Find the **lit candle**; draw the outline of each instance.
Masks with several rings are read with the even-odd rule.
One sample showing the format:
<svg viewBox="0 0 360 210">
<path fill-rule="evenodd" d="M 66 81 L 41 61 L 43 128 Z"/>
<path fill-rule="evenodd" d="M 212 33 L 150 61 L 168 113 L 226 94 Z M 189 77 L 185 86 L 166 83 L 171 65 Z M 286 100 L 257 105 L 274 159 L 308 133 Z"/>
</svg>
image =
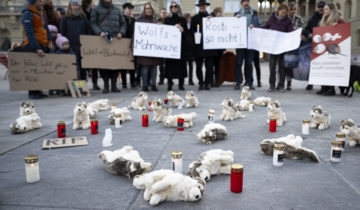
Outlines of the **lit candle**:
<svg viewBox="0 0 360 210">
<path fill-rule="evenodd" d="M 184 119 L 182 118 L 178 118 L 177 123 L 178 121 L 178 125 L 177 130 L 179 131 L 183 131 L 184 129 Z"/>
<path fill-rule="evenodd" d="M 345 140 L 346 136 L 345 133 L 337 133 L 336 136 L 336 141 L 338 141 L 342 143 L 342 151 L 344 151 L 345 147 Z"/>
<path fill-rule="evenodd" d="M 111 110 L 115 108 L 116 108 L 116 104 L 114 103 L 112 103 L 111 106 Z"/>
<path fill-rule="evenodd" d="M 197 33 L 196 31 L 194 35 L 195 37 L 195 44 L 200 44 L 201 42 L 201 38 L 200 27 L 198 23 L 197 26 Z"/>
<path fill-rule="evenodd" d="M 30 155 L 25 157 L 25 163 L 26 181 L 28 183 L 34 183 L 39 181 L 40 180 L 39 167 L 38 156 L 32 155 Z"/>
<path fill-rule="evenodd" d="M 94 134 L 98 134 L 99 133 L 98 130 L 98 120 L 97 119 L 93 119 L 92 121 L 91 119 L 91 134 L 93 135 Z"/>
<path fill-rule="evenodd" d="M 253 112 L 254 110 L 254 103 L 252 100 L 249 104 L 249 112 Z"/>
<path fill-rule="evenodd" d="M 66 136 L 66 126 L 65 121 L 58 121 L 57 125 L 58 137 L 59 138 L 65 138 Z"/>
<path fill-rule="evenodd" d="M 272 132 L 276 132 L 276 119 L 270 119 L 269 127 L 269 131 Z"/>
<path fill-rule="evenodd" d="M 146 113 L 142 115 L 142 127 L 148 127 L 149 126 L 148 119 L 148 113 L 147 115 Z"/>
<path fill-rule="evenodd" d="M 302 135 L 309 135 L 310 133 L 310 120 L 303 120 L 302 129 Z"/>
<path fill-rule="evenodd" d="M 116 114 L 115 116 L 114 114 L 115 122 L 115 128 L 121 128 L 122 126 L 122 118 L 121 114 Z"/>
<path fill-rule="evenodd" d="M 274 144 L 273 157 L 273 165 L 279 167 L 283 165 L 284 153 L 285 146 L 282 144 Z"/>
<path fill-rule="evenodd" d="M 182 174 L 182 161 L 183 153 L 180 151 L 174 151 L 171 153 L 171 157 L 172 165 L 174 171 Z"/>
<path fill-rule="evenodd" d="M 215 112 L 215 110 L 211 109 L 209 109 L 208 114 L 208 123 L 214 123 L 215 122 L 214 118 Z"/>
<path fill-rule="evenodd" d="M 149 107 L 148 111 L 152 111 L 150 107 L 152 104 L 152 102 L 150 100 L 148 103 Z"/>
<path fill-rule="evenodd" d="M 164 100 L 164 104 L 167 105 L 168 103 L 168 98 L 165 98 Z"/>
<path fill-rule="evenodd" d="M 239 164 L 232 164 L 231 169 L 230 184 L 230 188 L 231 192 L 236 193 L 241 193 L 243 188 L 243 165 Z"/>
<path fill-rule="evenodd" d="M 332 141 L 331 150 L 330 161 L 335 162 L 340 162 L 341 160 L 342 143 L 338 141 Z"/>
</svg>

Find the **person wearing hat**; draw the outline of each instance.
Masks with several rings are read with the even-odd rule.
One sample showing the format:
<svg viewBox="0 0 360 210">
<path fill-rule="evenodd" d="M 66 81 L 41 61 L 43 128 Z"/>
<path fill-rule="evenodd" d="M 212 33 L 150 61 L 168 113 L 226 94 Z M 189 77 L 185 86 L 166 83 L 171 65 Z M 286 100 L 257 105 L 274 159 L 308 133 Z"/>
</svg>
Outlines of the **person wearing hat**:
<svg viewBox="0 0 360 210">
<path fill-rule="evenodd" d="M 21 21 L 24 31 L 24 51 L 29 52 L 36 52 L 40 57 L 44 56 L 48 52 L 55 49 L 53 43 L 50 33 L 48 29 L 48 25 L 44 10 L 43 9 L 44 4 L 43 0 L 27 0 L 29 4 L 22 12 L 21 17 Z M 41 99 L 47 96 L 40 91 L 29 91 L 29 99 Z"/>
<path fill-rule="evenodd" d="M 305 37 L 306 38 L 312 38 L 313 28 L 318 27 L 323 15 L 324 11 L 324 6 L 327 4 L 323 1 L 319 1 L 317 4 L 317 9 L 313 15 L 308 21 L 303 33 L 303 34 Z M 313 89 L 313 85 L 308 85 L 306 88 L 306 90 L 311 90 Z"/>
<path fill-rule="evenodd" d="M 109 37 L 114 38 L 121 39 L 126 33 L 126 22 L 122 12 L 119 8 L 113 5 L 112 0 L 100 0 L 98 5 L 94 7 L 91 13 L 91 26 L 94 34 L 99 35 L 105 39 L 109 39 Z M 117 70 L 101 69 L 100 74 L 103 79 L 104 83 L 104 88 L 103 93 L 106 94 L 110 92 L 109 84 L 109 80 L 111 80 L 111 92 L 122 92 L 116 86 L 118 72 Z"/>
<path fill-rule="evenodd" d="M 126 2 L 128 3 L 123 4 L 122 8 L 123 8 L 124 17 L 126 22 L 126 34 L 125 32 L 124 38 L 129 38 L 130 40 L 133 36 L 134 32 L 135 19 L 133 16 L 133 10 L 134 6 L 130 3 Z M 127 77 L 126 75 L 128 70 L 120 70 L 122 81 L 123 89 L 126 89 L 127 87 Z M 135 70 L 129 70 L 130 78 L 130 84 L 132 88 L 135 88 L 136 87 L 135 82 Z"/>
<path fill-rule="evenodd" d="M 236 49 L 237 59 L 235 71 L 236 75 L 236 84 L 234 88 L 234 89 L 239 90 L 242 83 L 242 65 L 244 59 L 245 61 L 245 70 L 244 72 L 246 84 L 251 90 L 255 89 L 253 85 L 253 67 L 252 65 L 253 61 L 254 51 L 255 50 L 243 48 L 245 49 Z M 241 2 L 242 8 L 237 12 L 233 15 L 239 18 L 241 17 L 245 17 L 246 19 L 247 24 L 247 28 L 257 27 L 261 25 L 259 17 L 257 11 L 250 6 L 249 4 L 249 0 L 241 0 Z"/>
<path fill-rule="evenodd" d="M 213 70 L 213 66 L 214 60 L 213 58 L 217 56 L 217 50 L 204 50 L 203 47 L 202 38 L 200 44 L 195 44 L 194 47 L 194 52 L 196 64 L 196 74 L 199 81 L 199 90 L 210 90 L 210 84 Z M 197 26 L 199 26 L 199 30 L 202 34 L 202 18 L 210 16 L 210 15 L 205 8 L 211 4 L 205 1 L 207 0 L 199 0 L 197 5 L 195 5 L 199 7 L 199 13 L 195 15 L 192 19 L 191 26 L 191 30 L 194 35 L 197 31 Z M 202 68 L 204 61 L 205 63 L 205 70 L 206 68 L 205 76 L 205 80 L 203 79 L 203 75 Z"/>
</svg>

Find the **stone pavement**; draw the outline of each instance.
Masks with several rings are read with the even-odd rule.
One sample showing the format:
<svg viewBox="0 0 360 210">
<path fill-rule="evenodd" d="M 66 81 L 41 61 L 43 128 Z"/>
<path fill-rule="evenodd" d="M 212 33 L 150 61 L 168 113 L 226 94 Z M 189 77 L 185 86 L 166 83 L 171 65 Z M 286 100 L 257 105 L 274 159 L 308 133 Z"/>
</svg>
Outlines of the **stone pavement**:
<svg viewBox="0 0 360 210">
<path fill-rule="evenodd" d="M 181 132 L 173 128 L 165 128 L 162 124 L 150 122 L 150 127 L 146 128 L 141 127 L 141 111 L 131 111 L 132 121 L 125 122 L 122 128 L 116 129 L 108 124 L 107 118 L 108 112 L 99 112 L 100 135 L 90 135 L 90 130 L 72 130 L 73 107 L 79 101 L 83 100 L 89 102 L 106 97 L 119 106 L 127 106 L 139 90 L 124 90 L 118 94 L 103 95 L 94 91 L 92 98 L 76 99 L 65 97 L 53 97 L 35 102 L 37 112 L 41 117 L 43 128 L 21 135 L 10 135 L 9 125 L 18 117 L 20 102 L 28 99 L 25 91 L 9 92 L 8 81 L 0 80 L 0 209 L 327 209 L 360 209 L 360 147 L 346 149 L 342 156 L 342 162 L 336 164 L 329 162 L 330 144 L 339 130 L 339 120 L 351 118 L 360 123 L 360 108 L 359 92 L 351 98 L 339 96 L 334 97 L 316 96 L 316 90 L 308 92 L 304 90 L 306 83 L 294 81 L 292 92 L 267 93 L 268 63 L 262 63 L 263 87 L 253 91 L 253 98 L 260 96 L 268 96 L 280 101 L 289 121 L 275 133 L 268 132 L 266 107 L 256 107 L 254 112 L 246 113 L 246 118 L 234 121 L 221 123 L 227 127 L 229 135 L 226 140 L 207 145 L 197 140 L 196 135 L 207 122 L 207 112 L 209 108 L 215 109 L 217 119 L 221 112 L 220 103 L 227 96 L 239 101 L 240 91 L 235 91 L 230 83 L 210 91 L 197 91 L 197 86 L 185 86 L 186 90 L 194 90 L 200 101 L 199 109 L 173 109 L 173 113 L 190 112 L 194 111 L 198 114 L 193 127 Z M 230 176 L 226 175 L 215 176 L 207 183 L 204 198 L 196 203 L 182 202 L 164 202 L 153 208 L 143 198 L 143 192 L 134 188 L 128 178 L 110 175 L 106 172 L 97 154 L 104 150 L 101 146 L 104 130 L 110 126 L 113 131 L 113 146 L 105 149 L 116 150 L 126 145 L 132 145 L 145 160 L 153 163 L 153 169 L 171 169 L 170 154 L 173 150 L 184 151 L 183 173 L 187 172 L 187 165 L 198 158 L 201 152 L 216 148 L 233 150 L 236 163 L 244 164 L 244 192 L 238 195 L 230 192 Z M 319 104 L 332 115 L 332 125 L 327 131 L 312 130 L 310 135 L 304 139 L 303 145 L 315 151 L 321 159 L 321 163 L 315 163 L 305 160 L 285 160 L 283 167 L 277 168 L 272 165 L 272 157 L 260 154 L 260 144 L 263 139 L 280 137 L 290 134 L 301 135 L 301 124 L 303 119 L 308 119 L 310 109 L 313 104 Z M 58 120 L 65 120 L 67 124 L 67 136 L 84 136 L 88 138 L 89 146 L 47 150 L 41 150 L 42 140 L 57 137 L 56 124 Z M 24 157 L 30 154 L 39 155 L 41 181 L 34 184 L 25 184 Z M 160 92 L 149 92 L 149 100 L 158 97 L 165 98 L 166 86 L 159 86 Z M 175 93 L 185 96 L 185 92 L 179 92 L 175 86 Z"/>
</svg>

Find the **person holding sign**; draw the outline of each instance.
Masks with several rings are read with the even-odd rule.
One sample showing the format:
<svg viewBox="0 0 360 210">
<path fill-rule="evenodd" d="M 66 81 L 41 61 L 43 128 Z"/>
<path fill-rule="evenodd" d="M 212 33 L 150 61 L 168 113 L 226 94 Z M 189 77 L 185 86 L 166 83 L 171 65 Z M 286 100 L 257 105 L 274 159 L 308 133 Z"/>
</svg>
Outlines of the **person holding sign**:
<svg viewBox="0 0 360 210">
<path fill-rule="evenodd" d="M 211 78 L 213 70 L 214 57 L 218 55 L 216 50 L 204 50 L 203 45 L 203 43 L 200 39 L 200 43 L 196 43 L 196 36 L 195 38 L 195 45 L 194 49 L 195 49 L 196 72 L 197 77 L 199 81 L 199 90 L 210 90 L 210 86 Z M 199 7 L 199 13 L 192 18 L 191 26 L 191 30 L 194 34 L 194 36 L 198 35 L 199 33 L 202 34 L 203 25 L 202 24 L 202 19 L 211 15 L 206 11 L 206 7 L 210 5 L 211 4 L 205 1 L 207 0 L 199 0 L 197 5 L 195 5 Z M 203 78 L 202 67 L 205 60 L 205 66 L 206 70 L 205 77 L 205 82 Z"/>
<path fill-rule="evenodd" d="M 137 64 L 139 67 L 141 72 L 142 84 L 142 91 L 149 91 L 148 84 L 149 74 L 150 76 L 150 80 L 151 90 L 154 91 L 158 91 L 156 84 L 157 70 L 157 66 L 161 64 L 161 58 L 149 57 L 137 56 L 136 59 Z M 152 23 L 160 23 L 155 17 L 155 12 L 151 4 L 149 2 L 144 5 L 144 7 L 143 11 L 140 17 L 136 20 L 137 22 Z"/>
<path fill-rule="evenodd" d="M 121 39 L 125 35 L 126 31 L 126 23 L 123 15 L 120 9 L 112 4 L 112 0 L 100 0 L 98 5 L 92 10 L 91 15 L 91 26 L 95 34 L 107 39 L 108 42 L 111 42 L 112 38 L 116 38 Z M 104 82 L 104 87 L 103 94 L 109 93 L 109 79 L 111 79 L 111 92 L 121 92 L 116 86 L 118 71 L 116 70 L 112 70 L 102 69 L 100 72 Z"/>
<path fill-rule="evenodd" d="M 167 78 L 168 82 L 168 91 L 172 90 L 173 83 L 173 79 L 178 78 L 179 80 L 179 90 L 184 90 L 184 78 L 187 77 L 187 72 L 185 56 L 185 52 L 184 48 L 185 44 L 185 37 L 183 33 L 182 35 L 181 56 L 180 60 L 176 59 L 166 59 L 165 68 L 165 77 Z M 172 1 L 170 7 L 171 14 L 165 19 L 165 24 L 168 25 L 175 25 L 179 30 L 182 33 L 184 32 L 184 28 L 186 28 L 186 20 L 182 15 L 181 9 L 179 5 L 174 1 Z"/>
<path fill-rule="evenodd" d="M 288 16 L 288 6 L 285 4 L 281 4 L 278 9 L 277 12 L 273 13 L 272 15 L 266 23 L 263 28 L 273 30 L 284 32 L 290 32 L 294 30 L 293 25 L 289 17 Z M 279 72 L 279 81 L 277 87 L 277 89 L 281 91 L 279 92 L 283 92 L 285 91 L 284 86 L 285 81 L 286 73 L 283 63 L 284 63 L 284 53 L 282 53 L 278 55 L 270 54 L 270 79 L 269 77 L 270 86 L 268 90 L 270 92 L 275 91 L 276 75 L 276 68 L 278 62 Z"/>
<path fill-rule="evenodd" d="M 43 57 L 49 50 L 55 50 L 48 27 L 47 20 L 43 8 L 44 4 L 43 0 L 27 0 L 29 4 L 22 12 L 21 18 L 21 22 L 23 27 L 25 36 L 24 45 L 24 51 L 29 52 L 36 52 L 39 56 Z M 40 91 L 29 91 L 29 99 L 41 99 L 47 96 Z"/>
</svg>

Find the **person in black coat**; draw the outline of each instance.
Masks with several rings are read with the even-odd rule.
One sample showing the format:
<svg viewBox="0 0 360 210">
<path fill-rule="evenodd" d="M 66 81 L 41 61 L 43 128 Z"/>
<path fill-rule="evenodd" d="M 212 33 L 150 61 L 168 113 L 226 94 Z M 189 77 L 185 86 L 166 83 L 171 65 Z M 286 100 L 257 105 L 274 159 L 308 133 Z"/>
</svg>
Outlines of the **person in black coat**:
<svg viewBox="0 0 360 210">
<path fill-rule="evenodd" d="M 168 80 L 168 91 L 172 90 L 173 82 L 172 78 L 173 79 L 178 78 L 179 80 L 179 90 L 184 90 L 184 78 L 187 77 L 186 62 L 184 54 L 185 53 L 184 46 L 184 35 L 182 34 L 181 58 L 179 59 L 166 59 L 165 64 L 165 76 Z M 171 14 L 166 18 L 164 23 L 167 25 L 175 25 L 178 29 L 179 27 L 180 32 L 183 32 L 185 27 L 186 27 L 186 20 L 183 16 L 182 18 L 181 10 L 180 6 L 174 1 L 173 1 L 170 6 Z"/>
<path fill-rule="evenodd" d="M 84 13 L 80 7 L 80 3 L 76 0 L 71 0 L 69 4 L 68 9 L 66 15 L 62 18 L 60 29 L 60 33 L 69 40 L 71 49 L 75 52 L 77 63 L 77 68 L 80 81 L 81 80 L 86 80 L 86 69 L 81 68 L 81 59 L 80 46 L 81 48 L 80 39 L 80 35 L 87 35 L 92 33 L 91 28 L 89 22 L 86 17 Z"/>
<path fill-rule="evenodd" d="M 188 84 L 190 85 L 194 85 L 193 78 L 193 63 L 195 59 L 194 56 L 194 35 L 192 31 L 191 30 L 191 17 L 190 13 L 186 13 L 184 16 L 187 22 L 187 24 L 185 28 L 184 29 L 183 35 L 184 37 L 184 47 L 185 59 L 188 69 Z"/>
<path fill-rule="evenodd" d="M 196 74 L 199 81 L 199 90 L 210 90 L 210 85 L 213 69 L 213 57 L 217 57 L 217 50 L 204 50 L 202 41 L 202 39 L 200 44 L 195 44 L 194 51 L 195 55 L 196 67 Z M 206 11 L 206 7 L 210 5 L 210 3 L 207 3 L 206 0 L 199 0 L 198 4 L 195 5 L 199 7 L 199 13 L 192 18 L 191 27 L 191 31 L 192 31 L 194 35 L 197 30 L 197 29 L 199 25 L 199 30 L 202 34 L 202 18 L 210 16 Z M 202 66 L 204 62 L 205 59 L 205 66 L 206 70 L 205 77 L 205 82 L 203 78 L 202 67 Z"/>
<path fill-rule="evenodd" d="M 135 19 L 132 15 L 133 10 L 134 6 L 130 3 L 126 3 L 122 5 L 124 16 L 126 23 L 127 28 L 125 33 L 124 38 L 128 38 L 130 39 L 132 38 L 134 33 Z M 128 70 L 120 70 L 122 81 L 123 90 L 127 88 L 127 79 L 126 75 Z M 135 80 L 135 70 L 129 70 L 130 78 L 130 84 L 132 88 L 135 88 L 136 87 Z"/>
</svg>

